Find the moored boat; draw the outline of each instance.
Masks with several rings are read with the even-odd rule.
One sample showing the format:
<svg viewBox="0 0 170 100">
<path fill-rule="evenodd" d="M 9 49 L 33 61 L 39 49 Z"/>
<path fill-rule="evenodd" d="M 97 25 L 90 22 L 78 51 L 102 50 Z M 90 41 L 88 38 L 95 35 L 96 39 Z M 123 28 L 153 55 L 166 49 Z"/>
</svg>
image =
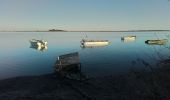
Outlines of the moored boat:
<svg viewBox="0 0 170 100">
<path fill-rule="evenodd" d="M 86 47 L 91 46 L 104 46 L 109 44 L 109 41 L 107 40 L 92 40 L 82 39 L 81 44 Z"/>
<path fill-rule="evenodd" d="M 136 36 L 124 36 L 126 37 L 121 37 L 121 40 L 125 42 L 135 41 L 136 40 Z"/>
<path fill-rule="evenodd" d="M 145 42 L 146 44 L 159 45 L 163 45 L 167 43 L 169 41 L 166 39 L 158 39 L 156 40 L 146 40 Z"/>
<path fill-rule="evenodd" d="M 41 40 L 32 39 L 31 41 L 30 39 L 30 42 L 32 46 L 45 47 L 47 46 L 47 41 Z"/>
</svg>

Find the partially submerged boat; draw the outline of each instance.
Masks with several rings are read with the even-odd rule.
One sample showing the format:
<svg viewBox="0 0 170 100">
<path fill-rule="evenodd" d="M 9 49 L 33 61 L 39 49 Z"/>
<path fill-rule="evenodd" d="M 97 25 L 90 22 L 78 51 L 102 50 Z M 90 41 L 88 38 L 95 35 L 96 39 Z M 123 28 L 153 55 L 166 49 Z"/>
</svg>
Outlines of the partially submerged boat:
<svg viewBox="0 0 170 100">
<path fill-rule="evenodd" d="M 121 37 L 121 40 L 124 42 L 131 42 L 136 40 L 136 36 L 124 36 L 126 37 Z"/>
<path fill-rule="evenodd" d="M 163 45 L 167 43 L 169 41 L 166 39 L 158 39 L 156 40 L 146 40 L 145 42 L 146 44 L 157 45 Z"/>
<path fill-rule="evenodd" d="M 82 39 L 81 43 L 83 47 L 96 47 L 109 45 L 109 41 L 107 40 L 92 40 Z"/>
<path fill-rule="evenodd" d="M 31 45 L 35 47 L 35 46 L 40 47 L 46 47 L 47 45 L 47 41 L 43 40 L 31 39 L 33 40 L 30 40 Z"/>
<path fill-rule="evenodd" d="M 84 75 L 83 74 L 81 71 L 81 64 L 79 56 L 79 53 L 78 52 L 74 52 L 72 53 L 61 55 L 57 58 L 57 60 L 55 64 L 55 72 L 59 74 L 63 77 L 70 78 L 68 79 L 81 80 L 85 80 L 87 77 Z"/>
</svg>

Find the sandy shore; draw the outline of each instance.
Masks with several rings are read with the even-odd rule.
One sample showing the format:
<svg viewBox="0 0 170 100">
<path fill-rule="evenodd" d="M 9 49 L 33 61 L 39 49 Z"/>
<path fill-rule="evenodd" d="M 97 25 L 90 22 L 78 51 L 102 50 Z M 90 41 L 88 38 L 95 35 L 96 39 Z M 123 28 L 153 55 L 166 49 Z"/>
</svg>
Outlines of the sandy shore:
<svg viewBox="0 0 170 100">
<path fill-rule="evenodd" d="M 70 80 L 70 79 L 58 77 L 57 75 L 53 74 L 38 76 L 27 76 L 8 79 L 2 80 L 0 82 L 0 100 L 169 100 L 170 98 L 170 69 L 167 65 L 167 67 L 158 68 L 153 71 L 149 72 L 143 71 L 130 71 L 128 74 L 124 75 L 114 76 L 110 76 L 91 78 L 87 80 L 83 81 Z"/>
</svg>

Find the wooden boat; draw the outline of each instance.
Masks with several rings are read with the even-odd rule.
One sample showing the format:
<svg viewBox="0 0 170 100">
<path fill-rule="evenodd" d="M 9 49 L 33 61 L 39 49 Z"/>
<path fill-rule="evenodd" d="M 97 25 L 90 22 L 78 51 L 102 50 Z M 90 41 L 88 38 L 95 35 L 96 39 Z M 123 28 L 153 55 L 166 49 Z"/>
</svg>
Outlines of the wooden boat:
<svg viewBox="0 0 170 100">
<path fill-rule="evenodd" d="M 93 47 L 101 46 L 105 46 L 109 44 L 109 41 L 107 40 L 92 40 L 82 39 L 81 44 L 83 45 L 81 46 L 88 47 L 92 47 L 95 46 Z"/>
<path fill-rule="evenodd" d="M 169 41 L 166 39 L 159 39 L 157 40 L 146 40 L 145 42 L 146 44 L 157 45 L 163 45 L 167 43 Z"/>
<path fill-rule="evenodd" d="M 57 60 L 55 64 L 55 71 L 62 76 L 70 79 L 79 80 L 85 80 L 86 78 L 86 76 L 82 74 L 81 69 L 81 65 L 80 61 L 79 54 L 78 52 L 73 52 L 75 53 L 64 54 L 66 55 L 60 55 Z"/>
<path fill-rule="evenodd" d="M 135 41 L 136 40 L 136 36 L 124 36 L 126 37 L 121 37 L 121 40 L 124 42 L 128 42 Z"/>
<path fill-rule="evenodd" d="M 31 41 L 30 39 L 30 42 L 32 46 L 43 47 L 47 46 L 47 41 L 41 40 L 32 39 Z"/>
</svg>

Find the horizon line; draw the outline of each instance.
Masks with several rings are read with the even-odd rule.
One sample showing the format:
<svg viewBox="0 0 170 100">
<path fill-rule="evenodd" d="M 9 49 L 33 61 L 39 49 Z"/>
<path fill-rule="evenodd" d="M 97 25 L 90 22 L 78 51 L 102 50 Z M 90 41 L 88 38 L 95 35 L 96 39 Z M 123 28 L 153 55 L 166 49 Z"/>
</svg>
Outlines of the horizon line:
<svg viewBox="0 0 170 100">
<path fill-rule="evenodd" d="M 67 30 L 69 31 L 65 30 L 56 31 L 52 31 L 46 30 L 48 31 L 38 30 L 33 30 L 27 31 L 29 30 L 21 31 L 22 30 L 14 31 L 9 31 L 5 30 L 1 31 L 0 32 L 138 32 L 151 31 L 170 31 L 170 29 L 164 29 L 162 30 L 158 29 L 160 30 L 155 29 L 157 30 L 152 29 L 149 29 L 145 30 L 69 30 L 71 31 Z"/>
</svg>

